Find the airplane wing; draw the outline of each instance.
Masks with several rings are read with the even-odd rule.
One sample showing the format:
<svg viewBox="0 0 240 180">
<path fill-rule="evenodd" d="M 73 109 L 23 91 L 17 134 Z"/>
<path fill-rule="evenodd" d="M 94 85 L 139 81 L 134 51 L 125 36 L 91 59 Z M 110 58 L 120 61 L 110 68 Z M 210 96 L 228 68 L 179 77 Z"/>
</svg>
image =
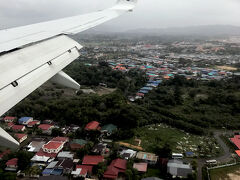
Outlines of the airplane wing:
<svg viewBox="0 0 240 180">
<path fill-rule="evenodd" d="M 76 34 L 96 26 L 117 17 L 126 12 L 133 10 L 138 0 L 118 0 L 115 6 L 104 10 L 92 13 L 51 21 L 30 25 L 10 29 L 0 30 L 0 116 L 6 112 L 44 83 L 49 80 L 78 90 L 80 85 L 61 70 L 80 56 L 79 51 L 82 47 L 80 44 L 67 36 L 68 35 Z M 4 145 L 8 147 L 14 148 L 18 147 L 19 143 L 2 129 L 0 127 L 0 142 L 4 142 Z"/>
</svg>

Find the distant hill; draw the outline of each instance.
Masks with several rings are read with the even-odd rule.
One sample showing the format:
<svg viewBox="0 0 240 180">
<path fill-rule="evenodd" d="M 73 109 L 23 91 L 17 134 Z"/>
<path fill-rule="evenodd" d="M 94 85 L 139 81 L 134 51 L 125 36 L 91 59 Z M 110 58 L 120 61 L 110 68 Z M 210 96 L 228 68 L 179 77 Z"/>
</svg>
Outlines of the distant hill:
<svg viewBox="0 0 240 180">
<path fill-rule="evenodd" d="M 92 30 L 88 31 L 88 33 L 93 34 L 102 34 L 111 33 L 109 34 L 115 33 L 134 34 L 154 35 L 172 35 L 177 36 L 175 35 L 184 36 L 233 36 L 240 36 L 240 27 L 236 26 L 224 25 L 211 25 L 207 26 L 201 26 L 181 27 L 162 28 L 156 29 L 138 29 L 126 31 L 118 31 L 116 27 L 99 28 L 96 30 Z"/>
</svg>

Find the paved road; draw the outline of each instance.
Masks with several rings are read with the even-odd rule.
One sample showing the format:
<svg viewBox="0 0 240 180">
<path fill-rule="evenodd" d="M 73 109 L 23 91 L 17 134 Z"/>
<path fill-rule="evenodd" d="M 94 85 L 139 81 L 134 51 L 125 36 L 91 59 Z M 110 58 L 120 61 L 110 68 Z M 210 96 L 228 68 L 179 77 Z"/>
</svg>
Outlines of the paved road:
<svg viewBox="0 0 240 180">
<path fill-rule="evenodd" d="M 215 131 L 214 133 L 214 137 L 219 145 L 221 146 L 224 152 L 223 155 L 219 156 L 220 157 L 213 158 L 211 159 L 216 159 L 217 161 L 222 163 L 230 161 L 232 158 L 232 154 L 229 148 L 225 143 L 220 137 L 220 135 L 224 134 L 224 133 L 223 131 Z M 198 159 L 198 174 L 197 178 L 198 180 L 202 180 L 202 169 L 206 161 L 206 159 Z M 228 132 L 224 132 L 230 134 L 234 134 L 233 133 L 232 131 L 226 131 Z"/>
<path fill-rule="evenodd" d="M 218 143 L 222 148 L 224 152 L 224 155 L 223 155 L 219 157 L 215 158 L 218 162 L 224 162 L 222 163 L 230 161 L 232 158 L 232 154 L 229 148 L 225 143 L 220 137 L 220 135 L 221 135 L 224 133 L 217 131 L 214 133 L 214 138 L 216 139 Z"/>
</svg>

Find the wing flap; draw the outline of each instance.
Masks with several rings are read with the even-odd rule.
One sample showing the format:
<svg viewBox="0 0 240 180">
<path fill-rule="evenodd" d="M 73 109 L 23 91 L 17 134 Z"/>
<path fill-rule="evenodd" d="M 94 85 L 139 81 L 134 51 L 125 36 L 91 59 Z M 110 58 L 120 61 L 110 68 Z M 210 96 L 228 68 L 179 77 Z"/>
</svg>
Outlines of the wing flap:
<svg viewBox="0 0 240 180">
<path fill-rule="evenodd" d="M 54 38 L 28 47 L 2 56 L 0 56 L 0 70 L 1 74 L 0 79 L 0 89 L 1 89 L 6 86 L 22 77 L 30 72 L 46 63 L 52 59 L 70 49 L 77 47 L 77 49 L 81 49 L 82 47 L 77 43 L 73 40 L 65 36 L 59 36 L 56 38 Z"/>
<path fill-rule="evenodd" d="M 65 36 L 61 36 L 20 50 L 7 55 L 8 56 L 13 58 L 15 63 L 8 63 L 7 61 L 3 61 L 4 68 L 4 76 L 0 76 L 1 87 L 0 92 L 0 114 L 4 113 L 32 92 L 54 76 L 73 61 L 79 57 L 79 49 L 83 47 L 76 42 L 69 38 Z M 60 46 L 65 48 L 52 48 L 53 45 Z M 22 73 L 14 72 L 15 68 Z M 34 52 L 35 53 L 39 51 L 39 53 L 34 56 Z M 23 60 L 25 65 L 20 64 Z M 2 62 L 2 58 L 0 56 L 0 62 Z M 4 83 L 4 86 L 1 84 Z M 64 44 L 65 46 L 61 46 Z M 31 65 L 34 64 L 34 66 Z"/>
</svg>

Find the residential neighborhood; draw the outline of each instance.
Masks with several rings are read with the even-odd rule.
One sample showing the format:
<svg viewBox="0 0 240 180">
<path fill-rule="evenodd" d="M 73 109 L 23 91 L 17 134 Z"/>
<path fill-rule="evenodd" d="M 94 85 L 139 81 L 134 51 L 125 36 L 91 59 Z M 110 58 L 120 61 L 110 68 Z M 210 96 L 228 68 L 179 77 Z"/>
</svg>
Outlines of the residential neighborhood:
<svg viewBox="0 0 240 180">
<path fill-rule="evenodd" d="M 103 125 L 96 121 L 90 122 L 83 127 L 78 127 L 86 131 L 87 136 L 80 139 L 72 138 L 67 136 L 59 136 L 53 137 L 51 134 L 53 129 L 62 129 L 58 126 L 51 120 L 51 124 L 42 124 L 47 122 L 36 120 L 32 117 L 20 117 L 19 119 L 15 117 L 4 117 L 2 121 L 2 126 L 12 134 L 20 144 L 20 150 L 30 153 L 29 166 L 28 168 L 36 168 L 36 172 L 29 174 L 24 171 L 19 170 L 19 159 L 15 157 L 15 158 L 6 159 L 5 170 L 11 172 L 15 172 L 20 177 L 30 178 L 49 177 L 49 179 L 55 176 L 71 177 L 72 179 L 82 177 L 82 178 L 101 179 L 113 179 L 126 178 L 126 173 L 127 171 L 135 169 L 137 174 L 142 177 L 145 177 L 149 167 L 152 168 L 160 167 L 159 162 L 159 156 L 149 152 L 139 151 L 138 148 L 142 150 L 141 146 L 141 140 L 136 140 L 138 144 L 130 146 L 132 149 L 120 144 L 116 146 L 110 139 L 106 142 L 105 137 L 106 139 L 117 130 L 117 126 L 113 124 L 109 124 Z M 186 177 L 194 172 L 190 165 L 188 165 L 188 173 L 182 174 L 175 174 L 168 170 L 172 176 L 177 176 Z M 99 132 L 99 137 L 95 143 L 89 141 L 90 132 Z M 1 159 L 4 159 L 13 153 L 12 150 L 6 149 L 0 153 Z M 171 164 L 169 160 L 169 163 L 165 163 L 167 169 Z"/>
</svg>

